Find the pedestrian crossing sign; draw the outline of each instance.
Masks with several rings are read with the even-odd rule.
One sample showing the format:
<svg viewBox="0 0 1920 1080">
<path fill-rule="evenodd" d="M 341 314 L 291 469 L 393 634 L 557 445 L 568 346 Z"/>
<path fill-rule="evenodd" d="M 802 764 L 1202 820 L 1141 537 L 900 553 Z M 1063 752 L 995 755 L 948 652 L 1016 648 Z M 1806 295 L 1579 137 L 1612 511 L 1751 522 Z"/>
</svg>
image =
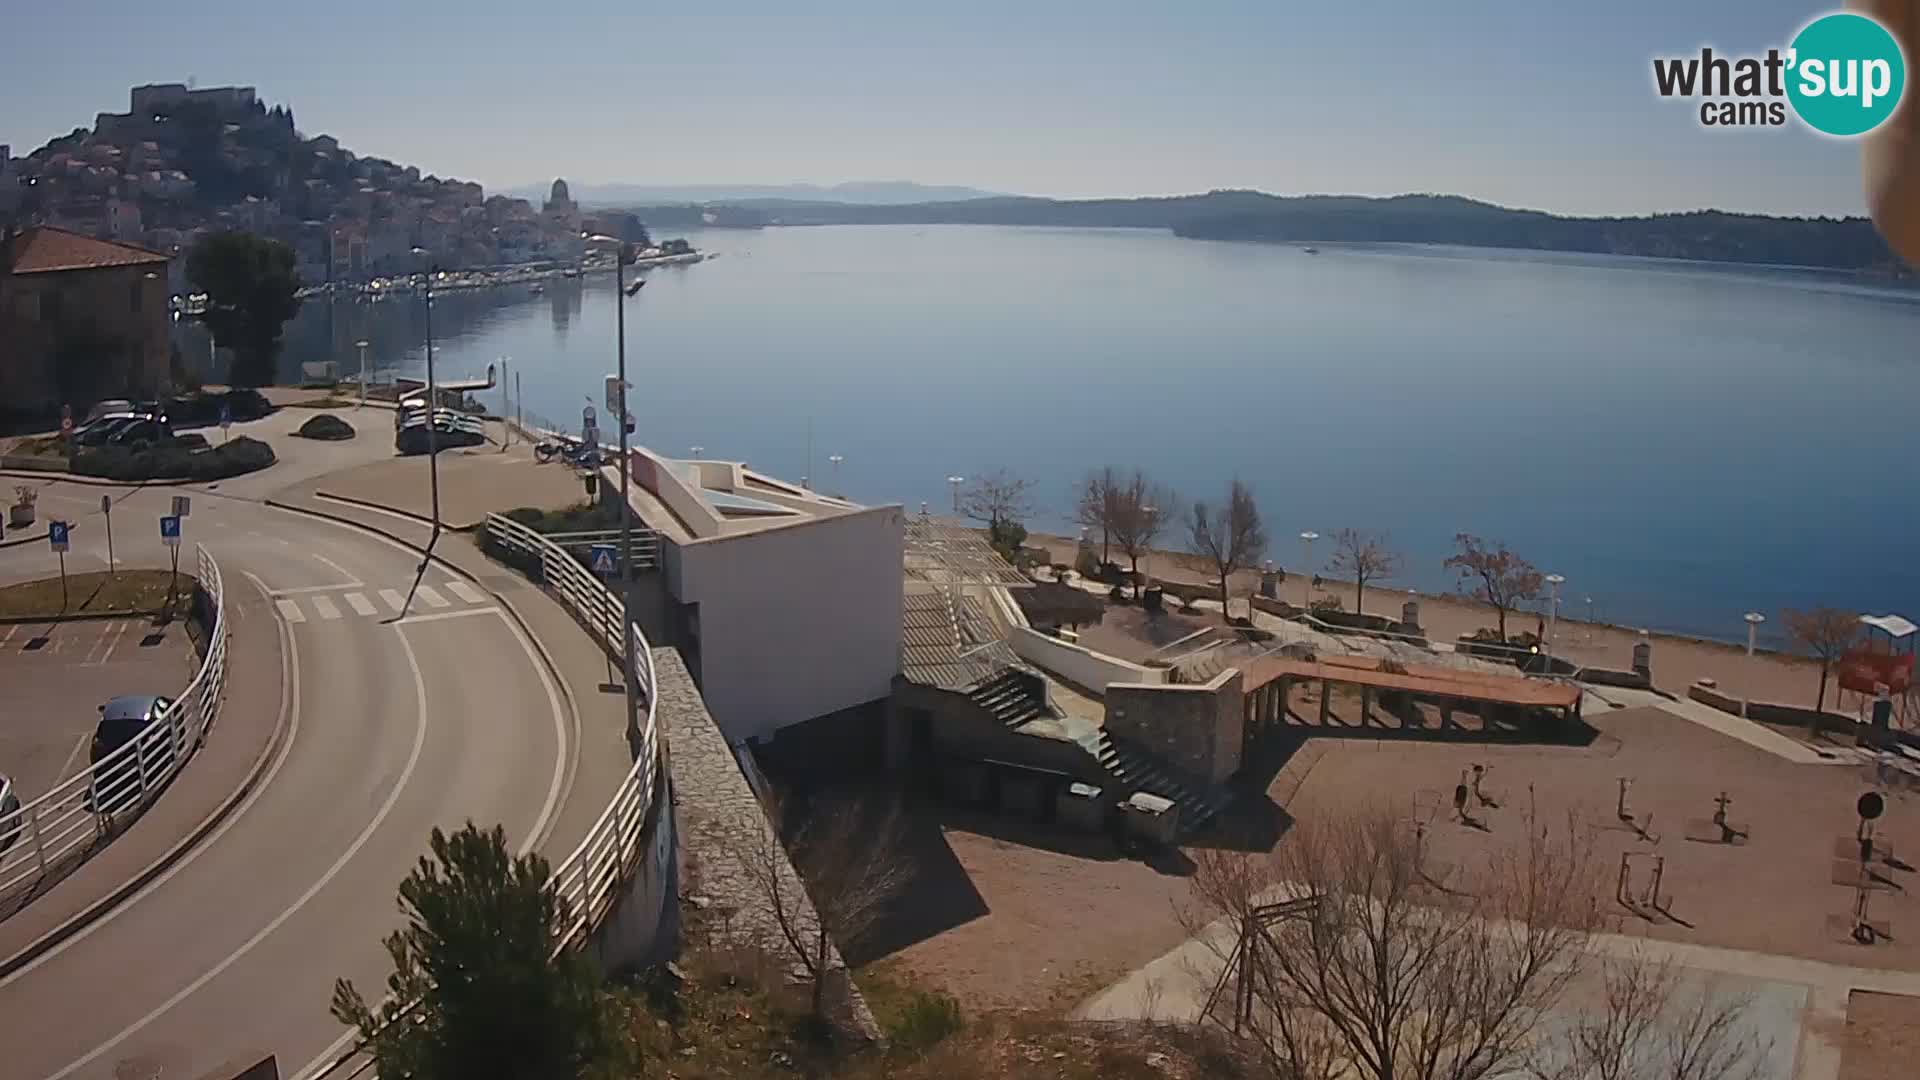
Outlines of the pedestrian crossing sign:
<svg viewBox="0 0 1920 1080">
<path fill-rule="evenodd" d="M 609 544 L 597 544 L 592 546 L 590 554 L 590 567 L 595 574 L 605 577 L 613 576 L 616 572 L 617 561 L 614 546 Z"/>
</svg>

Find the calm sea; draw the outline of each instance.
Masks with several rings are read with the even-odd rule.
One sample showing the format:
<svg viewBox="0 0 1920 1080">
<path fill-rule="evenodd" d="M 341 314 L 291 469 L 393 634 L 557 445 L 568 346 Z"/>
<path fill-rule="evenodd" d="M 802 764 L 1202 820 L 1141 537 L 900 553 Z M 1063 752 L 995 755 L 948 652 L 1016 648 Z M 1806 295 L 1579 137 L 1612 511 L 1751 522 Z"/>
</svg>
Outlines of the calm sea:
<svg viewBox="0 0 1920 1080">
<path fill-rule="evenodd" d="M 1092 465 L 1142 466 L 1187 496 L 1216 496 L 1235 473 L 1253 483 L 1274 540 L 1268 554 L 1291 573 L 1302 561 L 1298 532 L 1353 527 L 1386 531 L 1407 560 L 1402 586 L 1447 587 L 1441 561 L 1461 530 L 1496 539 L 1566 579 L 1564 610 L 1708 636 L 1743 638 L 1742 612 L 1818 603 L 1920 616 L 1920 510 L 1911 475 L 1920 452 L 1920 296 L 1803 272 L 1731 269 L 1643 260 L 1440 248 L 1259 246 L 1190 241 L 1155 232 L 949 227 L 839 227 L 704 232 L 693 239 L 720 257 L 700 266 L 657 271 L 629 309 L 629 364 L 637 390 L 638 438 L 666 453 L 738 459 L 863 500 L 948 505 L 948 477 L 1009 465 L 1037 481 L 1038 526 L 1066 530 L 1072 482 Z M 434 304 L 438 365 L 445 378 L 510 355 L 529 409 L 573 425 L 615 364 L 612 281 L 450 295 Z M 289 368 L 330 355 L 351 371 L 356 338 L 370 338 L 376 367 L 418 371 L 424 322 L 417 302 L 309 304 L 290 331 Z"/>
</svg>

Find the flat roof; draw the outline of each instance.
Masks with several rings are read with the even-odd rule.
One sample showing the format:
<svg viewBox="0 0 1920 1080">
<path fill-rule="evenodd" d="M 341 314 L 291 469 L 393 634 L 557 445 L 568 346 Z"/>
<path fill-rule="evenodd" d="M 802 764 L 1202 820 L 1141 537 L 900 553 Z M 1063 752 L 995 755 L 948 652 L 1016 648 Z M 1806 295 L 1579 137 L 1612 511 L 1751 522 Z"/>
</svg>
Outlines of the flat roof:
<svg viewBox="0 0 1920 1080">
<path fill-rule="evenodd" d="M 677 545 L 751 534 L 865 512 L 873 508 L 791 484 L 748 469 L 745 463 L 720 460 L 671 458 L 642 447 L 632 447 L 633 473 L 629 502 L 642 521 Z M 603 480 L 617 486 L 620 476 L 616 452 L 602 471 Z"/>
<path fill-rule="evenodd" d="M 1378 661 L 1360 658 L 1342 658 L 1337 662 L 1267 657 L 1250 662 L 1244 670 L 1249 691 L 1283 677 L 1315 679 L 1427 695 L 1482 701 L 1524 707 L 1570 708 L 1577 704 L 1582 692 L 1579 688 L 1544 680 L 1486 674 L 1447 668 L 1408 665 L 1403 673 L 1381 670 Z"/>
</svg>

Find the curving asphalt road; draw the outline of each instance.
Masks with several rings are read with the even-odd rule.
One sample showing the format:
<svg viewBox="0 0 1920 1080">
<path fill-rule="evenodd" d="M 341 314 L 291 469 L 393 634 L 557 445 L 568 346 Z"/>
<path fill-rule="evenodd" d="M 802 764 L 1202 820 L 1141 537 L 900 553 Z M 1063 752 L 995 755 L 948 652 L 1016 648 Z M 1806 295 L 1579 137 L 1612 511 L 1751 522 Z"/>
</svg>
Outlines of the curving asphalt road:
<svg viewBox="0 0 1920 1080">
<path fill-rule="evenodd" d="M 350 527 L 199 490 L 185 532 L 219 560 L 228 589 L 270 593 L 285 646 L 281 701 L 228 701 L 225 708 L 281 708 L 288 731 L 263 781 L 203 844 L 107 916 L 0 982 L 0 1073 L 8 1077 L 195 1078 L 221 1066 L 275 1053 L 286 1076 L 322 1055 L 342 1033 L 325 1012 L 335 978 L 349 976 L 371 995 L 382 993 L 388 964 L 379 939 L 398 924 L 395 887 L 424 849 L 431 827 L 499 823 L 522 849 L 539 844 L 565 797 L 576 751 L 562 695 L 528 640 L 491 597 L 436 565 L 425 578 L 437 605 L 419 597 L 407 618 L 394 621 L 392 596 L 407 591 L 419 558 L 394 542 Z M 114 494 L 116 543 L 122 558 L 153 565 L 156 543 L 147 537 L 173 492 L 58 483 L 43 489 L 40 514 L 80 519 L 69 569 L 90 569 L 105 556 L 97 505 L 103 489 Z M 25 577 L 54 559 L 37 548 L 0 551 L 0 572 Z"/>
</svg>

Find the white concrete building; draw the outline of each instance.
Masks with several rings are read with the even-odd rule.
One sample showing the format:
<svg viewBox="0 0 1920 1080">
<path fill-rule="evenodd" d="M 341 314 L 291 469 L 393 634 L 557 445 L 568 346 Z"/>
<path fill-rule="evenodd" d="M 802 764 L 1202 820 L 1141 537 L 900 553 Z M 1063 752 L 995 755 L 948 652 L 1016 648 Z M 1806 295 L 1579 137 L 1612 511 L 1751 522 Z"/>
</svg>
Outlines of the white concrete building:
<svg viewBox="0 0 1920 1080">
<path fill-rule="evenodd" d="M 636 447 L 633 457 L 632 507 L 640 520 L 658 535 L 661 565 L 651 611 L 636 599 L 643 625 L 662 625 L 669 640 L 679 646 L 713 716 L 731 741 L 762 737 L 788 726 L 849 709 L 885 702 L 901 663 L 904 515 L 900 506 L 864 507 L 750 471 L 743 463 L 669 458 Z M 619 471 L 612 465 L 602 471 L 608 495 L 618 498 Z"/>
</svg>

